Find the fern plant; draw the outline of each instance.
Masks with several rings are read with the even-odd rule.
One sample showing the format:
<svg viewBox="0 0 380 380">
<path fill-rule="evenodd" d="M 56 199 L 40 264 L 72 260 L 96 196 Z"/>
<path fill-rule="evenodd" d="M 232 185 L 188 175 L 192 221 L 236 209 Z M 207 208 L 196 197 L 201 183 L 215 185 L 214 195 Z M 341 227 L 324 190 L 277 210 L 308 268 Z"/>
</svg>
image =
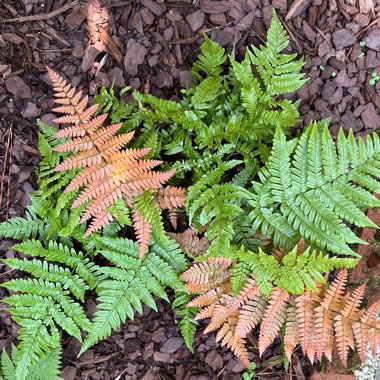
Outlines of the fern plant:
<svg viewBox="0 0 380 380">
<path fill-rule="evenodd" d="M 315 319 L 318 327 L 310 333 L 318 334 L 327 327 L 330 332 L 314 348 L 301 340 L 304 349 L 312 360 L 321 357 L 323 352 L 330 356 L 333 338 L 331 315 L 345 321 L 342 327 L 336 327 L 336 336 L 342 360 L 346 363 L 348 347 L 353 348 L 353 324 L 361 321 L 358 315 L 372 320 L 373 334 L 379 328 L 374 321 L 378 304 L 365 315 L 359 311 L 360 301 L 355 303 L 355 311 L 348 312 L 340 298 L 333 298 L 333 307 L 326 306 L 328 289 L 335 289 L 335 282 L 327 289 L 325 275 L 337 269 L 352 268 L 359 258 L 352 245 L 363 242 L 355 234 L 352 227 L 377 227 L 364 213 L 366 208 L 380 206 L 380 201 L 372 194 L 380 192 L 379 138 L 376 134 L 356 141 L 351 131 L 346 137 L 341 129 L 336 144 L 328 131 L 328 120 L 313 122 L 295 137 L 289 132 L 298 120 L 298 102 L 293 103 L 281 96 L 299 89 L 306 81 L 300 71 L 304 62 L 293 54 L 282 54 L 289 41 L 284 29 L 274 12 L 265 46 L 247 47 L 244 59 L 240 63 L 233 53 L 227 57 L 225 50 L 205 36 L 200 55 L 192 68 L 192 87 L 182 91 L 184 97 L 178 102 L 159 99 L 151 95 L 132 92 L 135 103 L 129 103 L 128 112 L 120 120 L 127 132 L 140 121 L 141 133 L 134 143 L 136 148 L 144 148 L 148 142 L 154 146 L 151 158 L 164 158 L 166 170 L 177 169 L 172 180 L 178 185 L 187 186 L 186 208 L 189 226 L 183 233 L 168 233 L 194 263 L 182 276 L 188 291 L 199 296 L 189 303 L 188 314 L 180 311 L 184 318 L 186 341 L 195 325 L 186 319 L 196 306 L 202 308 L 196 319 L 211 318 L 209 331 L 222 327 L 217 337 L 248 364 L 243 335 L 236 333 L 241 307 L 250 321 L 242 320 L 248 327 L 246 333 L 262 321 L 261 354 L 285 324 L 287 353 L 300 339 L 295 323 L 302 318 L 295 300 L 307 295 L 316 301 L 315 307 L 326 308 L 327 318 L 325 324 L 308 309 L 309 319 Z M 97 100 L 113 110 L 105 91 Z M 367 340 L 358 336 L 357 340 L 362 350 Z M 354 302 L 348 295 L 348 305 Z M 363 295 L 361 287 L 357 294 Z"/>
<path fill-rule="evenodd" d="M 376 318 L 380 303 L 371 304 L 366 310 L 359 310 L 364 298 L 365 284 L 349 293 L 344 293 L 348 277 L 347 269 L 342 270 L 328 288 L 323 283 L 308 281 L 310 287 L 297 296 L 298 289 L 290 288 L 296 276 L 308 277 L 315 269 L 311 266 L 308 273 L 307 265 L 302 266 L 301 262 L 305 263 L 304 254 L 300 255 L 294 267 L 285 262 L 282 267 L 283 274 L 275 277 L 289 284 L 288 291 L 281 281 L 277 286 L 267 290 L 266 285 L 257 281 L 257 272 L 252 272 L 239 292 L 233 292 L 235 275 L 231 269 L 232 261 L 228 262 L 224 259 L 214 259 L 196 264 L 182 275 L 188 291 L 199 295 L 188 304 L 189 307 L 200 307 L 201 311 L 195 316 L 196 320 L 210 317 L 210 322 L 204 333 L 219 329 L 216 340 L 227 346 L 249 367 L 248 351 L 245 346 L 247 336 L 260 322 L 259 351 L 261 355 L 277 336 L 284 324 L 283 342 L 285 353 L 290 362 L 293 350 L 300 340 L 303 351 L 313 363 L 315 357 L 320 361 L 324 353 L 331 362 L 334 342 L 336 344 L 340 360 L 346 367 L 349 350 L 354 348 L 355 341 L 363 363 L 369 346 L 374 355 L 380 342 L 380 321 Z M 267 257 L 265 267 L 262 263 L 258 269 L 269 276 L 272 262 Z M 312 259 L 318 261 L 318 255 Z M 261 290 L 268 293 L 265 296 Z"/>
<path fill-rule="evenodd" d="M 51 351 L 45 356 L 32 365 L 31 366 L 28 375 L 28 379 L 33 380 L 61 380 L 64 378 L 60 377 L 59 378 L 61 362 L 61 348 L 56 348 Z M 18 348 L 12 345 L 11 358 L 4 349 L 1 357 L 2 377 L 0 374 L 0 380 L 18 380 L 16 372 L 19 351 Z"/>
<path fill-rule="evenodd" d="M 349 227 L 378 227 L 364 214 L 365 208 L 380 206 L 380 201 L 371 193 L 379 193 L 380 161 L 380 143 L 377 135 L 356 141 L 351 131 L 347 138 L 341 130 L 336 144 L 329 133 L 327 119 L 312 123 L 295 138 L 289 132 L 298 120 L 297 104 L 281 96 L 301 87 L 305 81 L 301 72 L 303 60 L 282 52 L 289 42 L 280 20 L 274 13 L 265 46 L 248 48 L 242 62 L 205 36 L 201 54 L 192 69 L 193 87 L 182 91 L 183 99 L 178 102 L 159 99 L 151 95 L 132 92 L 133 102 L 126 104 L 116 98 L 112 90 L 102 90 L 95 105 L 87 107 L 88 99 L 69 85 L 60 75 L 48 69 L 60 106 L 53 110 L 64 115 L 56 120 L 69 125 L 57 132 L 42 123 L 39 144 L 42 157 L 38 177 L 39 190 L 31 195 L 31 204 L 24 218 L 15 218 L 0 225 L 0 236 L 23 240 L 13 248 L 30 257 L 4 260 L 8 266 L 28 273 L 30 277 L 11 280 L 3 286 L 18 293 L 5 298 L 12 316 L 21 326 L 19 344 L 12 365 L 4 355 L 4 364 L 18 380 L 28 379 L 34 366 L 59 350 L 61 330 L 81 340 L 85 336 L 81 353 L 109 335 L 136 312 L 141 312 L 144 304 L 156 309 L 155 296 L 168 300 L 166 286 L 175 290 L 174 307 L 180 317 L 179 327 L 190 350 L 197 319 L 211 318 L 207 332 L 219 329 L 217 340 L 228 346 L 249 366 L 245 338 L 261 322 L 259 347 L 260 355 L 282 330 L 287 358 L 299 341 L 311 361 L 325 354 L 330 359 L 334 341 L 343 364 L 347 364 L 347 352 L 356 342 L 362 360 L 369 342 L 373 351 L 380 342 L 379 323 L 376 319 L 379 304 L 374 304 L 366 311 L 360 310 L 364 294 L 364 285 L 344 296 L 348 268 L 352 268 L 359 259 L 351 244 L 363 243 Z M 83 303 L 89 290 L 97 293 L 97 310 L 91 322 L 84 314 Z M 188 225 L 184 232 L 178 232 L 178 208 L 186 207 Z M 342 268 L 337 277 L 328 286 L 327 273 Z M 106 125 L 107 113 L 114 124 Z M 164 171 L 154 171 L 161 164 Z"/>
<path fill-rule="evenodd" d="M 61 334 L 63 330 L 80 341 L 85 336 L 81 353 L 109 335 L 129 318 L 133 319 L 136 311 L 140 313 L 144 304 L 156 309 L 154 295 L 167 300 L 166 289 L 184 290 L 178 275 L 187 268 L 187 263 L 178 245 L 165 235 L 160 210 L 170 210 L 172 223 L 176 222 L 176 210 L 185 203 L 184 189 L 171 186 L 164 187 L 160 186 L 174 171 L 163 174 L 149 170 L 161 163 L 156 160 L 140 160 L 149 149 L 130 149 L 118 151 L 133 135 L 116 135 L 116 126 L 106 127 L 92 134 L 70 139 L 61 136 L 85 134 L 86 128 L 101 127 L 106 116 L 91 117 L 95 108 L 85 109 L 87 99 L 80 100 L 81 94 L 66 86 L 59 76 L 49 72 L 59 89 L 60 112 L 68 114 L 59 120 L 72 121 L 72 126 L 58 132 L 40 122 L 39 146 L 42 158 L 37 177 L 38 190 L 31 194 L 31 203 L 24 218 L 18 217 L 0 224 L 0 236 L 22 240 L 12 248 L 28 257 L 2 260 L 12 269 L 26 272 L 27 277 L 13 279 L 1 285 L 13 293 L 1 301 L 11 306 L 7 309 L 15 322 L 21 326 L 19 333 L 19 343 L 11 361 L 4 352 L 3 369 L 5 378 L 20 380 L 47 378 L 36 371 L 36 366 L 51 366 L 46 375 L 54 379 L 53 369 L 61 344 Z M 97 294 L 98 311 L 91 322 L 85 314 L 84 304 L 89 290 Z M 134 223 L 137 243 L 130 239 L 117 237 L 120 232 L 131 234 L 130 227 Z M 89 217 L 94 219 L 88 228 L 84 222 Z M 80 172 L 80 166 L 88 163 L 90 167 Z M 71 149 L 77 151 L 83 148 L 85 152 L 70 154 Z M 108 199 L 110 185 L 115 190 Z M 105 215 L 106 219 L 99 221 Z"/>
</svg>

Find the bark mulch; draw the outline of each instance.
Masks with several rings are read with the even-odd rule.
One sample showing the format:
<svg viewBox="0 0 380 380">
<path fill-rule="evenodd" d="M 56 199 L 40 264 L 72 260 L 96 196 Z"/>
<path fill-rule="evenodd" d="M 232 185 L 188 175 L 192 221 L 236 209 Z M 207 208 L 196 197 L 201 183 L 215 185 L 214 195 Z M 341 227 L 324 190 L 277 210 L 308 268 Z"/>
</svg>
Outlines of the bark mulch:
<svg viewBox="0 0 380 380">
<path fill-rule="evenodd" d="M 112 0 L 3 0 L 0 7 L 0 219 L 22 215 L 29 201 L 28 194 L 35 189 L 34 170 L 39 161 L 35 119 L 40 118 L 47 124 L 54 125 L 52 90 L 46 75 L 45 64 L 59 71 L 75 86 L 92 97 L 98 93 L 101 86 L 109 87 L 113 81 L 116 91 L 126 85 L 166 98 L 179 96 L 179 90 L 189 84 L 189 69 L 198 54 L 203 32 L 230 51 L 234 48 L 241 57 L 247 45 L 263 43 L 271 16 L 272 8 L 276 9 L 290 36 L 289 51 L 304 55 L 306 62 L 304 70 L 309 80 L 292 98 L 301 98 L 302 125 L 316 119 L 331 117 L 331 131 L 335 135 L 340 127 L 352 128 L 358 136 L 380 129 L 380 117 L 377 111 L 380 105 L 380 1 L 375 0 L 167 0 L 116 1 Z M 78 358 L 79 345 L 75 340 L 64 336 L 64 379 L 143 379 L 242 379 L 243 366 L 229 351 L 218 346 L 213 335 L 202 335 L 202 324 L 196 334 L 194 355 L 186 349 L 178 330 L 175 316 L 166 302 L 158 302 L 159 313 L 146 309 L 143 315 L 128 323 L 110 337 Z M 287 372 L 283 367 L 280 343 L 275 344 L 259 359 L 256 341 L 253 335 L 251 356 L 257 364 L 256 378 L 279 379 L 309 379 L 314 368 L 297 351 Z M 5 312 L 0 310 L 0 349 L 8 346 L 17 338 L 17 329 Z M 12 242 L 4 239 L 0 242 L 1 257 L 13 257 Z M 379 261 L 373 254 L 367 267 L 374 273 Z M 4 282 L 13 276 L 5 267 L 1 267 L 1 278 Z M 90 299 L 86 303 L 90 310 L 95 308 L 94 300 Z"/>
</svg>

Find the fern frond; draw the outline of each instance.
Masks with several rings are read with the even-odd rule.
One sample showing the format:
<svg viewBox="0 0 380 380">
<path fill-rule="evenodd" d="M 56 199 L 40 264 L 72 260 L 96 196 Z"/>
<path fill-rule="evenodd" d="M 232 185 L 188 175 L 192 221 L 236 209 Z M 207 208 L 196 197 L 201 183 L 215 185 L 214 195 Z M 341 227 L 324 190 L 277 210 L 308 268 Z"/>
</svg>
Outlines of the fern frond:
<svg viewBox="0 0 380 380">
<path fill-rule="evenodd" d="M 365 311 L 359 309 L 363 300 L 364 285 L 344 297 L 347 269 L 342 270 L 328 288 L 325 284 L 314 283 L 313 290 L 306 288 L 302 295 L 296 296 L 281 288 L 274 288 L 269 295 L 269 299 L 261 294 L 253 276 L 246 283 L 245 287 L 237 295 L 233 295 L 231 285 L 230 266 L 222 267 L 220 258 L 218 266 L 213 266 L 208 262 L 196 262 L 182 277 L 190 293 L 203 292 L 188 304 L 202 308 L 194 319 L 211 318 L 205 333 L 219 328 L 217 340 L 230 347 L 244 361 L 247 353 L 243 348 L 247 334 L 260 325 L 259 349 L 261 355 L 277 336 L 284 324 L 285 329 L 284 342 L 285 355 L 290 358 L 295 347 L 300 339 L 303 352 L 313 361 L 315 356 L 319 361 L 324 353 L 330 359 L 334 342 L 336 342 L 341 360 L 346 364 L 348 350 L 354 346 L 354 340 L 357 343 L 361 357 L 365 360 L 365 353 L 369 345 L 377 347 L 380 342 L 380 323 L 377 319 L 377 312 L 380 308 L 380 302 L 372 305 Z M 222 284 L 209 280 L 221 277 L 225 278 Z M 302 243 L 298 251 L 302 252 Z"/>
<path fill-rule="evenodd" d="M 380 153 L 379 137 L 375 134 L 367 139 L 367 145 L 362 142 L 357 143 L 351 138 L 346 139 L 340 132 L 337 147 L 332 150 L 332 140 L 327 130 L 319 132 L 317 126 L 312 123 L 299 140 L 293 140 L 296 145 L 291 151 L 283 133 L 278 129 L 274 138 L 272 153 L 260 175 L 264 179 L 264 183 L 255 187 L 257 197 L 255 201 L 249 201 L 254 208 L 250 215 L 254 226 L 264 228 L 271 233 L 275 230 L 286 228 L 300 234 L 322 249 L 328 249 L 338 254 L 358 256 L 349 248 L 348 244 L 363 242 L 343 223 L 346 219 L 360 226 L 374 227 L 373 223 L 358 208 L 355 203 L 359 198 L 365 208 L 378 203 L 375 197 L 363 189 L 359 190 L 351 184 L 355 182 L 371 191 L 380 191 L 380 186 L 377 181 L 365 173 L 369 170 L 376 167 L 375 162 Z M 271 229 L 267 229 L 263 216 L 268 209 L 277 210 L 282 213 L 284 219 L 274 222 Z M 360 158 L 353 153 L 349 156 L 348 151 L 355 152 L 360 145 L 363 152 Z"/>
<path fill-rule="evenodd" d="M 194 228 L 190 228 L 181 233 L 168 233 L 166 234 L 176 241 L 179 245 L 181 249 L 186 255 L 190 255 L 192 257 L 196 257 L 204 255 L 208 248 L 210 243 L 206 237 L 199 238 L 195 233 Z"/>
<path fill-rule="evenodd" d="M 177 208 L 184 207 L 186 199 L 185 190 L 184 188 L 180 188 L 171 186 L 167 186 L 164 188 L 159 189 L 155 195 L 155 197 L 160 208 L 161 209 L 174 210 Z"/>
<path fill-rule="evenodd" d="M 296 308 L 293 306 L 288 306 L 286 313 L 286 319 L 284 339 L 284 350 L 285 354 L 289 361 L 291 360 L 292 353 L 294 349 L 298 343 L 300 339 L 299 328 L 297 318 Z"/>
<path fill-rule="evenodd" d="M 35 257 L 41 257 L 49 262 L 53 261 L 59 263 L 64 264 L 73 270 L 84 280 L 88 283 L 91 288 L 94 288 L 98 282 L 99 278 L 99 267 L 95 265 L 89 258 L 85 257 L 82 252 L 78 252 L 64 245 L 50 241 L 47 248 L 44 247 L 40 241 L 34 240 L 27 240 L 12 247 L 14 249 L 27 255 Z"/>
<path fill-rule="evenodd" d="M 27 212 L 26 218 L 20 217 L 14 217 L 7 221 L 0 223 L 0 236 L 7 238 L 18 239 L 31 238 L 35 238 L 39 232 L 40 232 L 44 225 L 43 221 L 39 219 L 34 215 Z"/>
<path fill-rule="evenodd" d="M 198 77 L 201 69 L 207 76 L 218 76 L 223 70 L 221 66 L 225 62 L 226 58 L 225 53 L 225 49 L 221 48 L 219 45 L 208 38 L 207 35 L 204 35 L 204 42 L 201 46 L 202 53 L 197 59 L 192 69 L 193 74 L 194 74 Z"/>
<path fill-rule="evenodd" d="M 2 301 L 14 307 L 8 309 L 14 319 L 21 327 L 19 331 L 19 353 L 17 356 L 16 378 L 24 380 L 28 378 L 31 366 L 46 355 L 53 349 L 60 347 L 60 336 L 58 327 L 66 331 L 71 335 L 81 341 L 81 330 L 89 331 L 90 324 L 80 304 L 70 298 L 70 293 L 61 286 L 60 281 L 50 282 L 43 279 L 13 279 L 2 286 L 22 294 L 14 294 Z M 38 271 L 33 271 L 34 275 L 39 276 L 42 278 L 48 277 L 52 280 L 62 277 L 58 274 L 51 274 L 46 277 L 46 271 Z M 13 267 L 17 263 L 9 262 L 8 264 Z"/>
<path fill-rule="evenodd" d="M 296 54 L 280 54 L 286 47 L 289 41 L 285 30 L 273 9 L 272 20 L 267 36 L 266 47 L 261 46 L 259 49 L 253 46 L 249 53 L 252 63 L 256 66 L 259 73 L 266 86 L 267 93 L 270 95 L 277 95 L 295 91 L 301 87 L 306 80 L 302 79 L 304 75 L 300 71 L 304 64 L 303 58 L 295 62 Z"/>
<path fill-rule="evenodd" d="M 197 307 L 191 307 L 189 304 L 190 298 L 190 294 L 185 292 L 177 292 L 175 295 L 175 299 L 172 305 L 177 315 L 181 316 L 181 319 L 179 321 L 179 328 L 186 345 L 191 352 L 194 352 L 193 343 L 193 338 L 196 331 L 197 322 L 195 319 L 195 315 L 201 310 Z"/>
<path fill-rule="evenodd" d="M 140 196 L 147 190 L 157 190 L 174 175 L 175 169 L 165 173 L 150 171 L 162 161 L 142 159 L 151 149 L 130 149 L 122 150 L 125 145 L 131 141 L 135 132 L 117 134 L 123 123 L 114 124 L 109 126 L 103 126 L 107 115 L 94 117 L 98 104 L 87 108 L 87 97 L 82 98 L 81 92 L 77 92 L 59 75 L 49 68 L 48 73 L 53 83 L 57 101 L 61 106 L 54 110 L 67 115 L 57 118 L 57 123 L 68 123 L 73 125 L 56 133 L 55 138 L 64 137 L 70 138 L 53 149 L 57 152 L 68 152 L 72 154 L 61 163 L 55 167 L 54 171 L 67 171 L 73 169 L 81 169 L 74 179 L 70 178 L 65 192 L 72 191 L 82 187 L 82 191 L 73 203 L 73 209 L 86 203 L 86 208 L 81 218 L 80 223 L 91 220 L 84 237 L 102 228 L 113 220 L 113 214 L 108 211 L 109 207 L 119 200 L 125 198 L 129 207 L 132 203 L 134 197 Z M 184 202 L 184 193 L 182 189 L 169 188 L 160 190 L 158 201 L 165 208 L 181 207 Z M 143 238 L 141 249 L 141 254 L 143 254 L 149 241 Z"/>
<path fill-rule="evenodd" d="M 229 277 L 227 270 L 220 270 L 221 265 L 217 263 L 213 264 L 206 262 L 200 262 L 195 264 L 189 269 L 181 275 L 181 279 L 187 283 L 186 287 L 191 293 L 195 293 L 203 291 L 207 291 L 221 285 L 227 281 Z"/>
<path fill-rule="evenodd" d="M 275 288 L 271 293 L 269 298 L 268 305 L 265 312 L 261 326 L 260 330 L 259 343 L 259 347 L 260 355 L 262 355 L 266 348 L 267 348 L 277 335 L 281 327 L 285 320 L 286 316 L 286 304 L 289 298 L 289 294 L 284 290 L 279 288 Z"/>
<path fill-rule="evenodd" d="M 155 240 L 145 255 L 140 259 L 138 245 L 130 240 L 119 238 L 101 238 L 101 244 L 105 247 L 101 252 L 102 256 L 115 265 L 114 267 L 104 267 L 98 270 L 107 277 L 97 286 L 98 302 L 97 311 L 92 322 L 90 331 L 86 338 L 82 347 L 81 353 L 99 341 L 110 335 L 113 330 L 119 328 L 125 321 L 127 317 L 134 319 L 134 312 L 133 308 L 142 314 L 142 303 L 156 309 L 156 305 L 152 295 L 168 300 L 163 287 L 168 286 L 176 290 L 183 289 L 183 285 L 178 278 L 179 270 L 183 270 L 183 257 L 177 246 L 166 244 L 167 252 L 163 253 Z M 176 266 L 171 265 L 172 260 L 176 262 Z"/>
</svg>

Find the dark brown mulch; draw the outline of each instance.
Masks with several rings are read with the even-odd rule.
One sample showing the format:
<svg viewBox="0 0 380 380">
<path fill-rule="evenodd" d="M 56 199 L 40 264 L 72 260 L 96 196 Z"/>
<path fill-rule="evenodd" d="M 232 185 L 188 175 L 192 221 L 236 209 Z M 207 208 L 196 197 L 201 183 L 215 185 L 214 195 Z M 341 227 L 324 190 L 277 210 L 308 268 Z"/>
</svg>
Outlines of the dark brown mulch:
<svg viewBox="0 0 380 380">
<path fill-rule="evenodd" d="M 179 94 L 179 90 L 188 84 L 190 66 L 198 54 L 203 31 L 231 52 L 233 45 L 240 56 L 248 44 L 261 44 L 271 16 L 271 9 L 275 7 L 291 37 L 290 51 L 305 55 L 305 73 L 310 80 L 294 96 L 302 99 L 301 112 L 304 123 L 325 117 L 332 117 L 331 130 L 335 135 L 340 125 L 347 131 L 350 127 L 359 135 L 374 131 L 380 127 L 380 117 L 377 110 L 380 105 L 380 82 L 373 79 L 380 74 L 380 2 L 373 0 L 309 0 L 305 1 L 277 0 L 168 0 L 113 1 L 45 0 L 3 0 L 0 5 L 0 183 L 0 217 L 23 215 L 29 193 L 35 188 L 34 171 L 39 159 L 36 143 L 37 131 L 34 120 L 39 117 L 48 124 L 52 125 L 52 90 L 48 83 L 44 65 L 50 66 L 66 76 L 73 85 L 92 96 L 97 94 L 101 86 L 109 87 L 114 80 L 116 90 L 126 85 L 167 98 Z M 240 379 L 243 368 L 229 351 L 216 345 L 213 336 L 196 333 L 194 355 L 185 348 L 169 305 L 159 301 L 159 313 L 148 310 L 80 358 L 75 358 L 79 348 L 75 341 L 65 337 L 64 379 Z M 258 365 L 257 378 L 283 379 L 294 378 L 308 378 L 312 369 L 309 363 L 295 355 L 287 374 L 281 361 L 281 349 L 277 343 L 260 358 L 254 348 L 251 355 Z M 5 312 L 1 310 L 0 347 L 7 346 L 16 338 L 16 328 Z M 11 242 L 2 239 L 0 247 L 3 256 L 12 257 Z M 13 276 L 2 266 L 2 281 Z M 94 308 L 94 301 L 89 299 L 88 306 Z M 108 53 L 105 65 L 100 64 Z"/>
</svg>

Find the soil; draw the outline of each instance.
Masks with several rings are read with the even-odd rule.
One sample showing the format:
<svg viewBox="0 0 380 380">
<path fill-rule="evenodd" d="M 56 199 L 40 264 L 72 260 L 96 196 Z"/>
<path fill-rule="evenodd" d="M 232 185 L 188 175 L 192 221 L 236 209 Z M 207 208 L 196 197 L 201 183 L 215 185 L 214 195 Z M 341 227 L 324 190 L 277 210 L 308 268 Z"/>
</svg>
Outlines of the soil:
<svg viewBox="0 0 380 380">
<path fill-rule="evenodd" d="M 380 105 L 380 1 L 372 0 L 220 0 L 138 0 L 134 1 L 98 0 L 3 0 L 0 6 L 0 220 L 22 215 L 29 201 L 28 194 L 36 189 L 34 173 L 38 161 L 36 117 L 50 125 L 54 125 L 52 90 L 46 75 L 45 64 L 65 75 L 72 85 L 93 97 L 102 86 L 109 87 L 113 80 L 116 91 L 127 84 L 137 89 L 167 98 L 179 96 L 181 88 L 188 85 L 190 67 L 198 54 L 203 32 L 230 51 L 234 48 L 240 58 L 249 44 L 259 45 L 265 38 L 273 6 L 290 34 L 289 51 L 305 56 L 304 71 L 309 80 L 292 98 L 301 98 L 301 127 L 312 120 L 331 117 L 331 131 L 335 136 L 340 127 L 347 131 L 350 127 L 359 136 L 380 129 L 380 117 L 377 111 Z M 158 302 L 159 314 L 146 308 L 143 315 L 128 323 L 110 337 L 78 358 L 79 344 L 74 340 L 64 336 L 64 355 L 63 376 L 65 380 L 84 379 L 198 379 L 241 379 L 243 367 L 230 351 L 216 345 L 214 335 L 203 335 L 201 324 L 195 338 L 194 355 L 186 349 L 178 330 L 175 316 L 166 302 Z M 260 358 L 255 347 L 250 354 L 257 365 L 256 378 L 279 379 L 308 379 L 313 371 L 313 365 L 296 352 L 287 371 L 283 366 L 280 344 L 276 343 Z M 362 283 L 368 275 L 379 274 L 377 237 L 369 231 L 365 238 L 372 241 L 371 250 L 362 253 L 366 271 L 358 270 L 352 282 Z M 17 329 L 4 310 L 0 310 L 0 349 L 8 346 L 17 338 Z M 1 257 L 13 257 L 12 241 L 2 239 L 0 243 Z M 369 296 L 377 300 L 376 281 L 371 281 Z M 6 282 L 12 275 L 3 265 L 1 279 Z M 95 308 L 94 300 L 89 299 L 86 306 Z"/>
</svg>

